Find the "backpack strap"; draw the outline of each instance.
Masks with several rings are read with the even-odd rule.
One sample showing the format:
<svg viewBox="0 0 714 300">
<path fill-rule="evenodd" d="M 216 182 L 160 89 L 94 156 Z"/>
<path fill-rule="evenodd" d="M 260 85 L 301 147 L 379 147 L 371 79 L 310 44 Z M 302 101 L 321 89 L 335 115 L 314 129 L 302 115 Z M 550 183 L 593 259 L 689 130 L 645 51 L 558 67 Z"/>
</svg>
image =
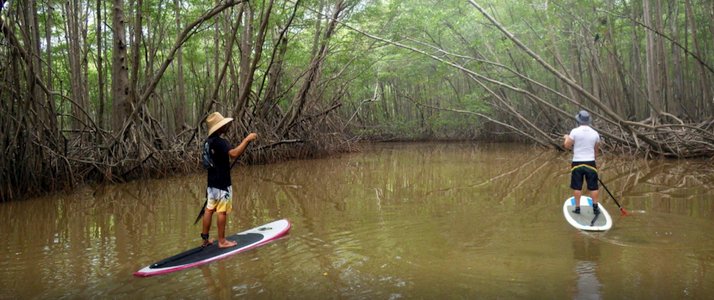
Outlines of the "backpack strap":
<svg viewBox="0 0 714 300">
<path fill-rule="evenodd" d="M 209 136 L 203 143 L 201 152 L 202 154 L 202 161 L 204 168 L 208 169 L 214 167 L 214 161 L 212 156 L 212 152 L 213 144 L 215 137 Z"/>
</svg>

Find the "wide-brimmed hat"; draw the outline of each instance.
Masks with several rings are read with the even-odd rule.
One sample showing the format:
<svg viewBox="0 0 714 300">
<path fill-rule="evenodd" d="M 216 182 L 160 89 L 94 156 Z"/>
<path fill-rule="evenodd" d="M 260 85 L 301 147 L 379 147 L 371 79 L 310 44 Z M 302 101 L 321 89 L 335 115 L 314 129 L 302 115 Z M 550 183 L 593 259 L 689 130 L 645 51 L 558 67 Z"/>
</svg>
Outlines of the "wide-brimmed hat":
<svg viewBox="0 0 714 300">
<path fill-rule="evenodd" d="M 587 111 L 583 110 L 581 110 L 575 117 L 578 124 L 583 125 L 588 125 L 591 123 L 591 119 L 589 114 Z"/>
<path fill-rule="evenodd" d="M 206 119 L 206 123 L 208 128 L 208 135 L 210 136 L 216 131 L 232 121 L 234 119 L 232 118 L 226 118 L 222 116 L 219 112 L 213 112 L 213 113 L 209 115 Z"/>
</svg>

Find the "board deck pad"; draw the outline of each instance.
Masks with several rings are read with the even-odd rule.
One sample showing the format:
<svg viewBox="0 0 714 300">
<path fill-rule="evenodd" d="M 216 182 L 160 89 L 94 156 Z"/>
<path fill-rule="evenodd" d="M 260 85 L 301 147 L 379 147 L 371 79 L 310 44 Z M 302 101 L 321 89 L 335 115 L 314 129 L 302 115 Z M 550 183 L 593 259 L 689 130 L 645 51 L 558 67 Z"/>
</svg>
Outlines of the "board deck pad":
<svg viewBox="0 0 714 300">
<path fill-rule="evenodd" d="M 580 203 L 580 214 L 577 214 L 572 211 L 576 208 L 574 197 L 571 197 L 565 200 L 563 207 L 563 212 L 566 219 L 572 226 L 578 229 L 588 231 L 605 231 L 610 229 L 612 225 L 612 219 L 601 203 L 599 203 L 600 214 L 596 216 L 593 212 L 592 199 L 586 196 L 581 196 Z"/>
<path fill-rule="evenodd" d="M 219 248 L 217 239 L 212 245 L 204 247 L 200 246 L 183 252 L 161 260 L 146 267 L 134 273 L 135 276 L 144 277 L 169 273 L 200 265 L 260 246 L 280 237 L 287 233 L 292 225 L 286 220 L 279 220 L 249 230 L 226 237 L 226 239 L 237 242 L 237 245 L 229 248 Z"/>
<path fill-rule="evenodd" d="M 236 247 L 225 248 L 218 248 L 218 243 L 216 240 L 212 245 L 205 247 L 197 247 L 155 263 L 150 266 L 151 269 L 173 267 L 193 263 L 233 251 L 236 248 L 241 248 L 254 243 L 262 239 L 264 235 L 253 233 L 240 235 L 236 234 L 226 237 L 226 239 L 237 242 Z"/>
</svg>

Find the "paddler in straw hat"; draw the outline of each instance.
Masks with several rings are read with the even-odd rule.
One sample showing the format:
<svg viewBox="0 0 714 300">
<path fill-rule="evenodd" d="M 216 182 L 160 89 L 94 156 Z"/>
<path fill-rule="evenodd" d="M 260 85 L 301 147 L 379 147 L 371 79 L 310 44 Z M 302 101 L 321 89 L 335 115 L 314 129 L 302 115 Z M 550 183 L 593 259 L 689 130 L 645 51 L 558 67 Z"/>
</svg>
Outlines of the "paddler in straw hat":
<svg viewBox="0 0 714 300">
<path fill-rule="evenodd" d="M 235 159 L 243 154 L 249 143 L 257 139 L 257 133 L 251 133 L 235 148 L 226 140 L 221 136 L 229 130 L 228 124 L 234 119 L 224 117 L 218 112 L 214 112 L 206 118 L 206 123 L 208 130 L 208 137 L 207 141 L 210 148 L 210 155 L 214 166 L 208 169 L 207 183 L 207 202 L 203 219 L 203 224 L 201 236 L 203 240 L 203 246 L 211 245 L 213 241 L 209 239 L 209 233 L 211 226 L 213 213 L 217 211 L 218 243 L 219 248 L 226 248 L 236 246 L 236 242 L 225 239 L 225 228 L 227 221 L 227 213 L 230 213 L 232 209 L 232 191 L 230 169 L 231 169 L 230 160 Z"/>
</svg>

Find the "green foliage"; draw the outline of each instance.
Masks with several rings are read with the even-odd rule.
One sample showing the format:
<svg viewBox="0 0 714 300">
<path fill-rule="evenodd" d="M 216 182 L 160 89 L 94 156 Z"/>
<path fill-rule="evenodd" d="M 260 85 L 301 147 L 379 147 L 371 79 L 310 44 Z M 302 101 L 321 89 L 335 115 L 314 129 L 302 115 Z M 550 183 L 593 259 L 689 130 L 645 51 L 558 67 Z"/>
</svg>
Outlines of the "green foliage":
<svg viewBox="0 0 714 300">
<path fill-rule="evenodd" d="M 415 48 L 482 75 L 519 88 L 527 88 L 525 81 L 511 72 L 482 60 L 505 65 L 517 72 L 561 89 L 550 74 L 491 25 L 466 1 L 414 0 L 347 1 L 352 6 L 340 19 L 359 32 L 340 25 L 328 44 L 329 54 L 321 70 L 321 100 L 331 99 L 348 84 L 340 114 L 347 120 L 364 99 L 374 99 L 376 86 L 379 104 L 366 105 L 360 125 L 387 128 L 395 132 L 431 132 L 475 124 L 470 117 L 458 117 L 452 113 L 433 112 L 423 121 L 416 103 L 440 107 L 492 114 L 491 103 L 492 95 L 462 71 L 424 55 L 367 37 L 361 31 Z M 478 2 L 514 35 L 559 68 L 567 68 L 587 89 L 592 87 L 589 63 L 596 59 L 607 61 L 609 55 L 617 55 L 618 62 L 626 66 L 642 64 L 633 53 L 644 48 L 646 30 L 627 17 L 641 18 L 642 9 L 641 1 L 571 0 L 557 1 L 535 0 L 483 0 Z M 201 25 L 183 46 L 184 83 L 188 88 L 188 106 L 206 97 L 216 84 L 215 65 L 224 63 L 226 47 L 239 10 L 236 6 Z M 183 28 L 213 7 L 216 1 L 180 0 L 181 25 L 177 26 L 175 18 L 176 8 L 173 1 L 145 0 L 142 7 L 144 40 L 140 49 L 128 49 L 141 52 L 140 88 L 165 59 Z M 288 108 L 310 62 L 318 21 L 322 31 L 335 2 L 321 0 L 300 1 L 295 19 L 287 32 L 288 47 L 280 80 L 280 104 L 283 110 Z M 111 103 L 110 92 L 112 6 L 110 2 L 103 3 L 102 20 L 105 24 L 102 37 L 96 35 L 96 7 L 94 2 L 82 2 L 83 12 L 88 12 L 86 27 L 87 86 L 93 112 L 98 106 L 97 38 L 103 38 L 106 104 Z M 44 26 L 52 19 L 51 78 L 45 79 L 61 94 L 70 95 L 70 75 L 68 69 L 65 19 L 60 10 L 62 4 L 51 1 L 38 4 L 38 22 L 44 44 Z M 259 78 L 251 88 L 257 92 L 268 69 L 277 37 L 293 11 L 294 1 L 276 1 L 268 26 L 269 32 L 255 76 Z M 710 4 L 704 0 L 693 0 L 692 21 L 696 23 L 700 48 L 708 51 L 703 59 L 711 64 L 714 45 Z M 221 101 L 230 102 L 236 90 L 234 78 L 239 70 L 240 49 L 236 43 L 233 47 L 232 65 L 223 88 Z M 177 71 L 173 64 L 164 75 L 157 94 L 163 99 L 171 99 L 176 92 Z M 677 2 L 664 8 L 669 22 L 676 22 L 682 28 L 689 26 L 684 3 Z M 509 96 L 509 101 L 521 108 L 531 109 L 521 95 L 492 83 L 486 83 L 490 89 Z M 254 12 L 253 27 L 259 28 L 260 12 L 267 1 L 249 1 Z M 135 8 L 124 5 L 128 37 L 134 25 Z M 696 51 L 693 39 L 681 31 L 677 41 L 692 52 Z M 62 112 L 67 113 L 69 105 L 60 97 L 54 97 Z M 629 69 L 628 82 L 642 79 L 642 74 Z M 695 80 L 698 73 L 688 72 L 684 80 Z M 689 69 L 696 70 L 693 59 L 688 57 Z M 669 44 L 664 52 L 671 53 L 673 48 Z M 153 66 L 146 65 L 153 54 Z M 560 62 L 555 62 L 556 51 L 560 56 Z M 577 66 L 582 74 L 573 74 Z M 571 107 L 555 101 L 559 107 Z M 548 100 L 559 97 L 544 95 Z M 424 125 L 433 127 L 422 131 Z"/>
</svg>

